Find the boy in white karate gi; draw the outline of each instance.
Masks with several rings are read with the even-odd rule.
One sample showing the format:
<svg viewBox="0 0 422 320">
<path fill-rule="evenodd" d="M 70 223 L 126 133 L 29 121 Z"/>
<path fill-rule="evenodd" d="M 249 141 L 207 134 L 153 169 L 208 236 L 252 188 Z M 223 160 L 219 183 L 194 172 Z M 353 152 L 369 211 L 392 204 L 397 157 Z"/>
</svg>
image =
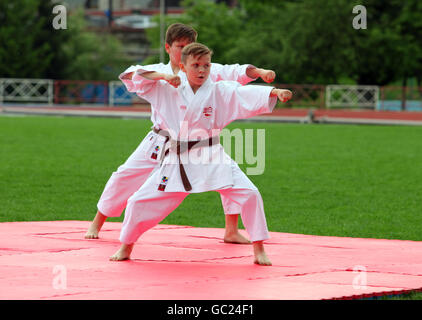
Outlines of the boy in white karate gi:
<svg viewBox="0 0 422 320">
<path fill-rule="evenodd" d="M 152 105 L 152 119 L 154 129 L 150 131 L 137 148 L 124 164 L 119 167 L 117 171 L 113 173 L 106 185 L 97 205 L 98 211 L 84 238 L 96 239 L 107 217 L 117 217 L 121 215 L 130 196 L 141 187 L 151 173 L 159 164 L 165 138 L 157 134 L 158 130 L 162 129 L 161 125 L 164 120 Z M 170 26 L 167 31 L 165 48 L 171 61 L 167 64 L 150 65 L 155 71 L 168 74 L 174 74 L 183 77 L 184 73 L 179 71 L 181 52 L 184 46 L 196 41 L 197 33 L 192 27 L 178 23 Z M 210 76 L 214 81 L 227 80 L 235 80 L 244 85 L 260 77 L 267 82 L 272 82 L 275 77 L 274 71 L 257 68 L 250 65 L 228 65 L 212 64 Z M 234 243 L 249 243 L 249 241 L 238 232 L 238 216 L 240 212 L 240 207 L 229 199 L 221 195 L 226 225 L 224 241 Z M 135 72 L 141 66 L 132 66 L 119 76 L 130 92 L 137 92 L 138 88 L 139 77 Z"/>
<path fill-rule="evenodd" d="M 211 65 L 211 52 L 204 44 L 192 43 L 183 49 L 180 68 L 187 75 L 185 80 L 176 75 L 157 72 L 149 66 L 139 68 L 137 72 L 139 76 L 138 94 L 151 103 L 163 120 L 161 134 L 169 138 L 161 167 L 150 176 L 142 187 L 129 198 L 120 237 L 123 246 L 109 259 L 118 261 L 129 259 L 135 242 L 143 233 L 156 225 L 178 206 L 188 194 L 209 191 L 216 191 L 239 206 L 243 222 L 253 244 L 254 254 L 254 262 L 261 265 L 271 265 L 263 247 L 263 241 L 269 238 L 261 195 L 254 185 L 225 152 L 219 141 L 219 132 L 231 122 L 237 119 L 253 117 L 258 114 L 271 112 L 277 101 L 276 97 L 285 102 L 289 100 L 292 94 L 289 90 L 277 89 L 267 86 L 241 86 L 238 82 L 228 81 L 213 82 L 209 77 Z"/>
</svg>

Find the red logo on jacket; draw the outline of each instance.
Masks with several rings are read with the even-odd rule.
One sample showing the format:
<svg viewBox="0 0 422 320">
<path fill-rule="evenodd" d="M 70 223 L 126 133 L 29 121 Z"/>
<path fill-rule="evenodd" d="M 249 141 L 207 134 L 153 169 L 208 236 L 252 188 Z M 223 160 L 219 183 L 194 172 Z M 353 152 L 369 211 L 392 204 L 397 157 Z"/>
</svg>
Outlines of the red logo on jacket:
<svg viewBox="0 0 422 320">
<path fill-rule="evenodd" d="M 209 107 L 205 107 L 203 110 L 203 113 L 205 117 L 210 117 L 212 115 L 213 109 L 211 106 L 207 106 Z"/>
</svg>

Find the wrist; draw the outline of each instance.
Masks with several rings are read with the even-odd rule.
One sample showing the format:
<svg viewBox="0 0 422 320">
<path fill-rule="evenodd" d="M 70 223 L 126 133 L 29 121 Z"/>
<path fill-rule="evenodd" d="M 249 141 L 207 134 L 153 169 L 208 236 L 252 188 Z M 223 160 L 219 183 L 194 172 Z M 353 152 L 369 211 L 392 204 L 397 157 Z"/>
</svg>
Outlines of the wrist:
<svg viewBox="0 0 422 320">
<path fill-rule="evenodd" d="M 255 79 L 259 77 L 260 77 L 260 71 L 258 71 L 262 69 L 256 67 L 252 65 L 251 65 L 247 67 L 246 71 L 246 75 L 250 78 Z"/>
<path fill-rule="evenodd" d="M 278 95 L 278 93 L 280 90 L 281 89 L 273 88 L 270 93 L 270 97 L 274 97 Z"/>
<path fill-rule="evenodd" d="M 255 70 L 256 76 L 256 78 L 261 77 L 264 75 L 265 69 L 260 68 L 256 68 Z"/>
</svg>

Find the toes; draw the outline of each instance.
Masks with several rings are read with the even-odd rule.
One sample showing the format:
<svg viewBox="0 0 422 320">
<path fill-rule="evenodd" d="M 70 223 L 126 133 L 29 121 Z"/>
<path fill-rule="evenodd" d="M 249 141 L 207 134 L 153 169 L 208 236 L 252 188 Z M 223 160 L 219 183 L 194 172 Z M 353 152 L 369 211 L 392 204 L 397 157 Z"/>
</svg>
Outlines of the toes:
<svg viewBox="0 0 422 320">
<path fill-rule="evenodd" d="M 85 239 L 97 239 L 99 238 L 97 234 L 93 234 L 89 233 L 85 235 Z"/>
<path fill-rule="evenodd" d="M 260 265 L 267 266 L 271 266 L 272 264 L 270 260 L 266 257 L 258 257 L 254 259 L 254 263 Z"/>
</svg>

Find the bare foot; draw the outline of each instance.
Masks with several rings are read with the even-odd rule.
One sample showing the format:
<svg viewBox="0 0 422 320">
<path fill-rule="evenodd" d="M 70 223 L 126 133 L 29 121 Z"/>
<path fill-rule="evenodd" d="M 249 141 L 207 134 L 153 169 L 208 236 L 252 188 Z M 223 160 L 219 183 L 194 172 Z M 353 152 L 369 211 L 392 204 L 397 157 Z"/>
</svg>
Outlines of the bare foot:
<svg viewBox="0 0 422 320">
<path fill-rule="evenodd" d="M 267 256 L 265 252 L 262 254 L 256 255 L 254 261 L 255 264 L 267 266 L 271 266 L 272 264 L 268 257 Z"/>
<path fill-rule="evenodd" d="M 224 241 L 225 243 L 244 244 L 248 244 L 252 243 L 249 240 L 239 233 L 238 228 L 238 220 L 239 214 L 226 214 L 225 217 L 225 230 Z"/>
<path fill-rule="evenodd" d="M 86 234 L 85 235 L 85 239 L 97 239 L 99 238 L 98 233 L 99 235 L 99 231 L 98 227 L 93 224 L 92 223 L 88 230 Z"/>
<path fill-rule="evenodd" d="M 273 265 L 272 264 L 270 260 L 267 256 L 264 249 L 262 241 L 256 241 L 258 242 L 253 242 L 254 256 L 254 263 L 260 265 L 269 266 Z"/>
<path fill-rule="evenodd" d="M 236 233 L 227 233 L 227 231 L 224 237 L 224 241 L 225 243 L 244 244 L 250 244 L 251 242 L 246 238 L 238 232 Z"/>
<path fill-rule="evenodd" d="M 86 234 L 85 235 L 85 239 L 97 239 L 99 238 L 98 234 L 107 218 L 108 217 L 102 214 L 102 213 L 98 211 Z"/>
<path fill-rule="evenodd" d="M 122 245 L 116 253 L 110 257 L 109 261 L 122 261 L 130 259 L 130 257 L 134 244 L 126 245 L 127 244 L 122 244 Z"/>
</svg>

